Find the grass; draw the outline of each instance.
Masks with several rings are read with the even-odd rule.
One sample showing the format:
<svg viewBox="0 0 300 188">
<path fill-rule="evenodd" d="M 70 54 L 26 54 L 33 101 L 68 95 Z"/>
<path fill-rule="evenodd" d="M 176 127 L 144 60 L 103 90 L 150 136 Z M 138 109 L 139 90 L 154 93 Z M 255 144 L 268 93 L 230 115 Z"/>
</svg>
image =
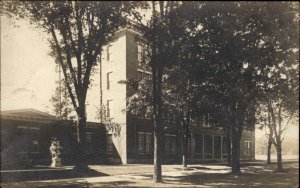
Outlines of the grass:
<svg viewBox="0 0 300 188">
<path fill-rule="evenodd" d="M 90 187 L 172 187 L 197 187 L 216 188 L 214 187 L 229 188 L 251 187 L 264 188 L 274 187 L 283 188 L 290 188 L 299 187 L 299 161 L 290 161 L 284 163 L 284 172 L 276 172 L 276 164 L 267 165 L 263 160 L 263 162 L 243 163 L 241 169 L 242 173 L 239 176 L 231 175 L 229 167 L 225 165 L 211 164 L 206 164 L 188 165 L 188 170 L 183 170 L 180 165 L 163 165 L 163 183 L 153 183 L 152 179 L 153 173 L 153 165 L 96 165 L 90 166 L 94 173 L 71 175 L 66 175 L 54 178 L 23 180 L 13 183 L 2 183 L 1 187 Z"/>
</svg>

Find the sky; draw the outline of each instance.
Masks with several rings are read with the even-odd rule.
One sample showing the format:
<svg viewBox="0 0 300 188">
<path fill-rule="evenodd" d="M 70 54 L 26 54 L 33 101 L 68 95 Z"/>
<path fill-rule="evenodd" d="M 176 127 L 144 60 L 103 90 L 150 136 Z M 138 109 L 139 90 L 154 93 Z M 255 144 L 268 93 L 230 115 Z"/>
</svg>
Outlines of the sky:
<svg viewBox="0 0 300 188">
<path fill-rule="evenodd" d="M 49 100 L 54 93 L 55 87 L 55 81 L 58 80 L 58 74 L 55 70 L 55 66 L 54 59 L 48 55 L 49 50 L 47 36 L 45 33 L 36 30 L 25 21 L 16 21 L 17 27 L 12 24 L 8 18 L 1 16 L 1 111 L 6 110 L 10 110 L 26 108 L 32 108 L 53 114 L 51 108 L 51 104 Z M 96 113 L 96 106 L 91 104 L 90 104 L 87 110 L 89 121 L 98 121 L 94 118 Z M 299 138 L 299 128 L 294 126 L 288 130 L 287 134 L 295 139 Z M 259 138 L 265 134 L 264 131 L 256 130 L 256 138 Z M 96 94 L 88 93 L 89 98 L 95 98 Z"/>
<path fill-rule="evenodd" d="M 1 16 L 1 110 L 6 110 L 26 108 L 33 108 L 44 111 L 50 111 L 47 107 L 49 104 L 49 100 L 54 91 L 55 86 L 55 82 L 58 78 L 58 75 L 55 71 L 55 66 L 53 58 L 48 55 L 49 51 L 47 37 L 45 34 L 33 29 L 26 21 L 16 21 L 17 27 L 13 26 L 10 20 L 5 17 Z"/>
</svg>

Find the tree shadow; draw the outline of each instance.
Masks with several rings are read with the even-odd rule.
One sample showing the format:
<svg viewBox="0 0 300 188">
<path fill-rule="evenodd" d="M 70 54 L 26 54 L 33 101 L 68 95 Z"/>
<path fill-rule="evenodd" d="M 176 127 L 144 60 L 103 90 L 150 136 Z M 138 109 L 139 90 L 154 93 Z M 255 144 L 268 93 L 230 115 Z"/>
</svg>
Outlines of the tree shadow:
<svg viewBox="0 0 300 188">
<path fill-rule="evenodd" d="M 230 173 L 221 173 L 215 172 L 211 173 L 211 170 L 217 171 L 222 169 L 221 168 L 215 169 L 204 167 L 193 168 L 199 170 L 191 171 L 183 171 L 182 169 L 178 168 L 181 172 L 177 174 L 164 173 L 163 177 L 163 181 L 162 185 L 168 186 L 172 186 L 177 187 L 178 185 L 189 186 L 198 185 L 196 186 L 211 187 L 217 187 L 226 188 L 237 187 L 235 188 L 244 187 L 282 187 L 286 188 L 293 187 L 298 187 L 299 183 L 298 174 L 299 176 L 298 167 L 288 167 L 284 169 L 284 173 L 275 171 L 276 167 L 272 166 L 262 166 L 264 165 L 256 166 L 247 166 L 245 165 L 242 169 L 242 173 L 238 175 L 234 175 Z M 143 174 L 142 176 L 151 180 L 153 174 Z"/>
<path fill-rule="evenodd" d="M 70 179 L 68 180 L 51 181 L 45 182 L 46 181 L 30 182 L 10 184 L 9 186 L 5 186 L 5 185 L 2 187 L 24 187 L 28 188 L 35 187 L 44 188 L 42 187 L 49 188 L 81 188 L 100 187 L 120 187 L 129 186 L 135 183 L 135 182 L 127 181 L 123 181 L 103 182 L 89 182 L 82 179 L 76 179 L 78 180 Z"/>
<path fill-rule="evenodd" d="M 30 181 L 39 180 L 67 179 L 74 178 L 98 177 L 101 176 L 108 176 L 107 174 L 99 172 L 95 170 L 91 169 L 83 173 L 72 169 L 48 169 L 38 170 L 32 169 L 34 170 L 22 171 L 17 171 L 1 172 L 1 182 L 7 183 L 10 182 Z"/>
</svg>

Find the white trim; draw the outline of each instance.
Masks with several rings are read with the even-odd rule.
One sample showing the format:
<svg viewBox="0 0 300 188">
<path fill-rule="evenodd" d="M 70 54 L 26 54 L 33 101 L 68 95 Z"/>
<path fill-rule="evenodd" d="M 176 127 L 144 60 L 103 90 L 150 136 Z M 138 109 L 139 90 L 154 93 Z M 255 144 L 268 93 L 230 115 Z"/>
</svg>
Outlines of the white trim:
<svg viewBox="0 0 300 188">
<path fill-rule="evenodd" d="M 146 73 L 151 75 L 153 74 L 149 71 L 143 70 L 138 68 L 137 71 L 139 72 Z"/>
</svg>

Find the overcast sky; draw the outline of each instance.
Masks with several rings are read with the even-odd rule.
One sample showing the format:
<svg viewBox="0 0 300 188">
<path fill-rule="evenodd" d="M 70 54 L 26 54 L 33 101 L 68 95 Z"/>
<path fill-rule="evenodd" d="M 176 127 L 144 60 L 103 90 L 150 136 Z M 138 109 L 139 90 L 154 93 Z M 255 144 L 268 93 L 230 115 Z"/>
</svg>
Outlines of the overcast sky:
<svg viewBox="0 0 300 188">
<path fill-rule="evenodd" d="M 55 82 L 58 78 L 58 75 L 55 71 L 55 67 L 54 60 L 48 54 L 48 42 L 45 34 L 35 30 L 27 23 L 23 21 L 17 22 L 18 27 L 14 27 L 10 21 L 5 17 L 1 17 L 1 110 L 5 110 L 25 108 L 33 108 L 44 111 L 48 111 L 46 106 L 49 106 L 49 101 L 50 97 L 53 93 L 55 86 Z"/>
</svg>

